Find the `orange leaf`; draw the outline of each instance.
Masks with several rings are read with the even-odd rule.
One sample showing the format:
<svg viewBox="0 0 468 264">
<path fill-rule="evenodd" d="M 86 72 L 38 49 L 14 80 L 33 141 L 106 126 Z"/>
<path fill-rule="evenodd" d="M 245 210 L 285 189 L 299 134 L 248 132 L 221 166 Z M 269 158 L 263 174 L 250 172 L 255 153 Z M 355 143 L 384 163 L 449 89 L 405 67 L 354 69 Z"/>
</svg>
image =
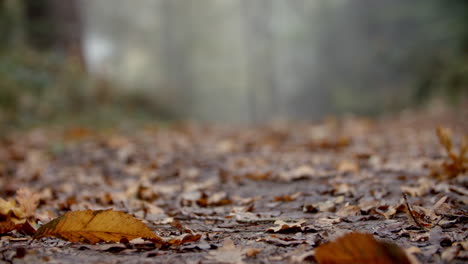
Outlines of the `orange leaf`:
<svg viewBox="0 0 468 264">
<path fill-rule="evenodd" d="M 349 233 L 333 242 L 322 245 L 317 248 L 315 252 L 315 259 L 320 264 L 333 264 L 356 263 L 379 264 L 390 264 L 395 263 L 410 264 L 405 252 L 401 248 L 394 244 L 378 241 L 370 234 L 358 233 Z"/>
<path fill-rule="evenodd" d="M 17 224 L 11 221 L 1 221 L 0 224 L 0 234 L 3 234 L 17 229 L 23 224 Z"/>
<path fill-rule="evenodd" d="M 95 244 L 99 242 L 119 242 L 123 239 L 130 240 L 136 238 L 158 238 L 148 227 L 139 220 L 123 212 L 110 210 L 102 210 L 94 211 L 90 210 L 69 212 L 62 216 L 55 219 L 39 228 L 33 238 L 34 239 L 51 236 L 66 240 L 73 242 L 78 242 L 91 244 Z"/>
</svg>

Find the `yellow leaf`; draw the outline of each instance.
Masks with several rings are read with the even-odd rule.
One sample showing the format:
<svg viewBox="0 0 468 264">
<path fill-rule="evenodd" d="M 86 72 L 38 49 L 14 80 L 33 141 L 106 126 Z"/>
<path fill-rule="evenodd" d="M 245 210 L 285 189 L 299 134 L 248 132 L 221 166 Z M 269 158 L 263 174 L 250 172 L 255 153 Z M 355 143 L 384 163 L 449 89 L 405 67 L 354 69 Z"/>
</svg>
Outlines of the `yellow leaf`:
<svg viewBox="0 0 468 264">
<path fill-rule="evenodd" d="M 159 239 L 148 227 L 139 220 L 123 212 L 110 210 L 102 210 L 94 211 L 90 210 L 69 212 L 60 217 L 55 219 L 39 228 L 33 238 L 34 239 L 51 236 L 66 240 L 73 242 L 78 242 L 91 244 L 95 244 L 99 242 L 119 242 L 123 239 L 130 240 L 136 238 L 152 238 Z"/>
<path fill-rule="evenodd" d="M 2 234 L 15 230 L 19 229 L 26 221 L 26 215 L 23 209 L 19 207 L 13 199 L 5 200 L 0 197 L 0 234 Z"/>
</svg>

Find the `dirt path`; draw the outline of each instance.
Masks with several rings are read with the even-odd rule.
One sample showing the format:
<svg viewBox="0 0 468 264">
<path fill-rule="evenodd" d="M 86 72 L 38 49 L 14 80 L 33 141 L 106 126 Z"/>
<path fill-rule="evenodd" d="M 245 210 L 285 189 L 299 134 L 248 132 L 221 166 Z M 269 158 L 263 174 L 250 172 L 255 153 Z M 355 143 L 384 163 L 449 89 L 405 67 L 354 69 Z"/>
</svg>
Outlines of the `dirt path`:
<svg viewBox="0 0 468 264">
<path fill-rule="evenodd" d="M 441 263 L 446 260 L 464 264 L 468 256 L 462 249 L 467 242 L 468 184 L 466 170 L 455 173 L 442 164 L 451 162 L 436 136 L 435 129 L 438 125 L 452 129 L 455 151 L 460 145 L 461 134 L 468 132 L 468 114 L 434 116 L 415 114 L 402 115 L 398 118 L 375 121 L 364 119 L 350 118 L 339 121 L 331 119 L 321 123 L 287 123 L 253 128 L 233 128 L 184 124 L 165 129 L 150 127 L 136 131 L 95 132 L 82 128 L 65 130 L 41 129 L 10 135 L 1 141 L 0 154 L 1 198 L 15 197 L 17 189 L 26 188 L 31 193 L 40 195 L 40 202 L 32 218 L 44 223 L 69 211 L 112 208 L 130 213 L 145 221 L 156 234 L 167 237 L 180 235 L 189 229 L 203 236 L 200 240 L 178 246 L 159 248 L 147 243 L 89 245 L 64 241 L 54 238 L 44 238 L 30 243 L 30 236 L 15 231 L 2 235 L 0 243 L 0 263 L 222 263 L 275 263 L 314 262 L 313 249 L 351 231 L 371 233 L 378 239 L 394 242 L 405 249 L 411 249 L 420 263 Z M 277 219 L 289 223 L 289 228 L 277 223 Z"/>
</svg>

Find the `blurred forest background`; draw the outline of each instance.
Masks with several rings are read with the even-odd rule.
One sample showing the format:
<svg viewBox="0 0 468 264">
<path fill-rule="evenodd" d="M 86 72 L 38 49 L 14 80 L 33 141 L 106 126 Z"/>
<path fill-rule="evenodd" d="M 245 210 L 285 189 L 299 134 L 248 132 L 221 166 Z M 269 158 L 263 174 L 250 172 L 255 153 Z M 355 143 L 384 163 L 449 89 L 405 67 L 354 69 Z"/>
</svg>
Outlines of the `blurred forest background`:
<svg viewBox="0 0 468 264">
<path fill-rule="evenodd" d="M 468 1 L 459 0 L 175 0 L 0 0 L 0 121 L 9 127 L 59 122 L 118 122 L 122 120 L 167 120 L 190 119 L 210 121 L 263 122 L 277 118 L 290 119 L 316 119 L 326 115 L 349 113 L 376 115 L 424 105 L 438 97 L 453 105 L 466 103 L 468 92 Z"/>
</svg>

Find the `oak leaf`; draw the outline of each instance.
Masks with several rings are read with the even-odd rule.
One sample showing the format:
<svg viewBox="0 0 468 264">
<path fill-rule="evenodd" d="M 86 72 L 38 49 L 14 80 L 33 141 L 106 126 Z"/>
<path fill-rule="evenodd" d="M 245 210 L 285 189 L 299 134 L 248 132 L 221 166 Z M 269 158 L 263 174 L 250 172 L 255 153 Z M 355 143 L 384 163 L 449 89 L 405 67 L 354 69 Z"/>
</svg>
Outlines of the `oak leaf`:
<svg viewBox="0 0 468 264">
<path fill-rule="evenodd" d="M 354 232 L 337 239 L 336 241 L 319 246 L 315 251 L 315 259 L 320 264 L 366 263 L 371 264 L 390 264 L 394 263 L 411 264 L 404 250 L 394 244 L 378 241 L 370 234 L 367 234 Z"/>
<path fill-rule="evenodd" d="M 89 210 L 69 212 L 64 215 L 53 220 L 39 228 L 33 238 L 34 239 L 51 236 L 73 242 L 78 242 L 91 244 L 95 244 L 99 242 L 119 242 L 123 239 L 130 240 L 136 238 L 150 238 L 159 239 L 144 223 L 130 215 L 123 212 L 110 210 L 96 210 L 98 211 Z"/>
</svg>

